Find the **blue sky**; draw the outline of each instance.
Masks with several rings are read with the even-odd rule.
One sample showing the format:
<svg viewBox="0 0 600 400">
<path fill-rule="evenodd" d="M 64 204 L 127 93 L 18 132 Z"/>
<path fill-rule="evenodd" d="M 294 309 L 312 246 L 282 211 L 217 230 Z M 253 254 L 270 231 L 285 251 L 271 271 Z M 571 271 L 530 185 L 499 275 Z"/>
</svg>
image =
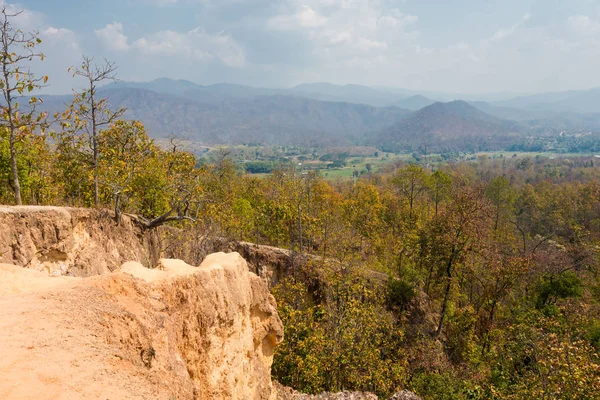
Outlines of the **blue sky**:
<svg viewBox="0 0 600 400">
<path fill-rule="evenodd" d="M 25 10 L 18 22 L 23 28 L 40 30 L 46 57 L 41 69 L 51 77 L 50 93 L 67 93 L 76 83 L 65 73 L 68 66 L 76 64 L 83 54 L 111 60 L 119 64 L 119 78 L 126 80 L 150 80 L 160 77 L 186 79 L 202 84 L 229 82 L 258 86 L 285 87 L 307 82 L 326 81 L 339 84 L 353 83 L 366 85 L 467 93 L 498 92 L 522 93 L 600 87 L 600 0 L 94 0 L 0 0 L 12 8 Z"/>
</svg>

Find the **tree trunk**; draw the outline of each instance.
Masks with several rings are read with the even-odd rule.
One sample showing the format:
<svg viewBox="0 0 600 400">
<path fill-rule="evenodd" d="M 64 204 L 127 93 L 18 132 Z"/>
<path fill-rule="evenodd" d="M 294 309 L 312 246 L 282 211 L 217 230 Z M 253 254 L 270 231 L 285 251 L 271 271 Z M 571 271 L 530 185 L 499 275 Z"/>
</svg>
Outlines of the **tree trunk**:
<svg viewBox="0 0 600 400">
<path fill-rule="evenodd" d="M 438 339 L 440 335 L 443 328 L 443 324 L 448 304 L 450 291 L 451 287 L 452 271 L 452 267 L 454 256 L 454 250 L 449 260 L 446 269 L 446 274 L 447 280 L 444 297 L 440 314 L 440 318 L 437 329 L 434 336 Z"/>
<path fill-rule="evenodd" d="M 6 101 L 9 135 L 9 144 L 11 163 L 11 179 L 13 190 L 15 194 L 15 199 L 16 205 L 22 205 L 21 189 L 19 180 L 16 149 L 15 147 L 17 128 L 13 119 L 13 101 L 10 86 L 11 83 L 10 74 L 7 68 L 7 63 L 5 59 L 2 65 L 4 92 L 4 100 Z M 6 41 L 7 27 L 7 20 L 5 19 L 3 30 L 3 46 L 2 50 L 7 54 L 9 53 L 8 44 Z"/>
<path fill-rule="evenodd" d="M 11 132 L 10 145 L 9 143 L 10 151 L 11 164 L 12 180 L 12 184 L 15 196 L 16 205 L 22 205 L 21 189 L 19 179 L 18 173 L 17 158 L 13 134 Z"/>
<path fill-rule="evenodd" d="M 121 217 L 120 205 L 121 199 L 121 193 L 119 190 L 119 192 L 115 194 L 115 206 L 114 211 L 115 215 L 115 219 L 118 225 L 120 223 Z"/>
<path fill-rule="evenodd" d="M 94 206 L 98 208 L 99 202 L 99 193 L 98 170 L 98 159 L 99 153 L 98 149 L 97 134 L 96 108 L 95 97 L 95 88 L 92 80 L 90 78 L 90 87 L 92 126 L 93 168 L 94 190 Z"/>
</svg>

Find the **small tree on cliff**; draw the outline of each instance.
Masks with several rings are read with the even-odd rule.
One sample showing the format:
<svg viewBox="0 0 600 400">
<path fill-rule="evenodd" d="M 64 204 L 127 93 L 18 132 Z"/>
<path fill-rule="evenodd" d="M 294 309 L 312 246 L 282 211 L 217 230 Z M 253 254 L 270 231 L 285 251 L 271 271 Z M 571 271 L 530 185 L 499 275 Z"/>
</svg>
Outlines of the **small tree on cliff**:
<svg viewBox="0 0 600 400">
<path fill-rule="evenodd" d="M 123 197 L 130 189 L 131 183 L 135 176 L 143 166 L 144 159 L 150 157 L 155 150 L 154 144 L 149 138 L 142 123 L 138 121 L 125 121 L 119 120 L 109 129 L 102 131 L 98 139 L 98 148 L 102 150 L 103 157 L 98 164 L 100 168 L 97 177 L 100 183 L 109 189 L 114 200 L 115 218 L 119 221 L 121 212 L 121 204 Z"/>
<path fill-rule="evenodd" d="M 18 143 L 28 134 L 45 127 L 45 113 L 36 113 L 36 105 L 41 101 L 33 95 L 23 102 L 28 103 L 28 108 L 21 107 L 19 101 L 24 95 L 42 87 L 48 80 L 47 76 L 36 78 L 29 68 L 29 64 L 36 59 L 44 60 L 44 55 L 36 51 L 36 47 L 42 42 L 37 32 L 26 33 L 14 27 L 11 21 L 22 12 L 12 13 L 4 6 L 0 12 L 0 31 L 1 35 L 0 52 L 0 65 L 1 69 L 0 84 L 0 89 L 2 96 L 2 103 L 0 107 L 0 126 L 8 138 L 10 154 L 11 174 L 11 183 L 17 206 L 22 204 L 21 190 L 17 160 L 18 152 Z"/>
</svg>

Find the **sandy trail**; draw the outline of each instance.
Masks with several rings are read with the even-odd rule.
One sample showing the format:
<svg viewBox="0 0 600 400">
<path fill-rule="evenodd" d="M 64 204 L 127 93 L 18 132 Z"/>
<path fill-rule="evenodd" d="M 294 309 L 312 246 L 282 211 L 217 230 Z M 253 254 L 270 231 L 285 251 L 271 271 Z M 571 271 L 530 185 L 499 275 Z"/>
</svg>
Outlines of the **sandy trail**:
<svg viewBox="0 0 600 400">
<path fill-rule="evenodd" d="M 120 371 L 121 367 L 131 369 L 130 365 L 121 361 L 118 346 L 112 345 L 97 336 L 102 334 L 101 316 L 103 312 L 117 312 L 106 299 L 106 295 L 95 284 L 99 279 L 51 278 L 37 272 L 2 264 L 0 271 L 0 355 L 0 399 L 139 399 L 162 398 L 159 390 L 151 390 L 146 379 L 138 379 L 132 371 Z"/>
</svg>

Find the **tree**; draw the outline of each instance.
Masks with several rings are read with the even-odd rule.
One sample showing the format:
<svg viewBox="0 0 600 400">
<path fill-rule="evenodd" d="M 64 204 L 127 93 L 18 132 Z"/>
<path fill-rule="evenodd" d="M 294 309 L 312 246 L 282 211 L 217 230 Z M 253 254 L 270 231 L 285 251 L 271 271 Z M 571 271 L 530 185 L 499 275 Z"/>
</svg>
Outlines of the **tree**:
<svg viewBox="0 0 600 400">
<path fill-rule="evenodd" d="M 431 263 L 432 267 L 436 266 L 444 287 L 442 303 L 435 336 L 439 337 L 442 331 L 450 299 L 452 284 L 456 277 L 457 267 L 464 264 L 466 255 L 471 247 L 477 244 L 476 239 L 482 236 L 482 232 L 486 229 L 487 209 L 487 204 L 477 189 L 469 187 L 455 187 L 451 204 L 446 210 L 431 221 L 422 234 L 426 237 L 423 256 Z"/>
<path fill-rule="evenodd" d="M 130 188 L 135 192 L 136 210 L 142 214 L 133 216 L 135 221 L 145 229 L 153 229 L 168 222 L 186 220 L 194 222 L 198 219 L 200 203 L 204 194 L 199 179 L 201 172 L 195 168 L 196 160 L 192 154 L 180 150 L 175 143 L 171 142 L 172 147 L 170 151 L 162 151 L 152 144 L 150 154 L 142 156 L 142 164 L 134 178 Z M 148 139 L 144 130 L 144 138 Z"/>
<path fill-rule="evenodd" d="M 443 200 L 447 198 L 451 190 L 452 186 L 452 178 L 447 174 L 440 170 L 436 170 L 429 178 L 430 194 L 435 206 L 435 215 L 438 216 L 438 211 L 439 205 Z"/>
<path fill-rule="evenodd" d="M 494 231 L 498 231 L 501 220 L 508 218 L 504 217 L 509 211 L 513 204 L 515 196 L 508 179 L 504 176 L 499 176 L 490 182 L 486 191 L 488 197 L 491 201 L 495 209 L 494 222 Z"/>
<path fill-rule="evenodd" d="M 128 190 L 136 172 L 142 168 L 142 162 L 155 151 L 153 143 L 148 137 L 142 124 L 138 121 L 127 122 L 119 120 L 109 129 L 103 131 L 98 139 L 98 148 L 102 150 L 103 156 L 98 165 L 100 167 L 97 175 L 98 181 L 109 189 L 114 200 L 115 218 L 119 221 L 122 197 Z"/>
<path fill-rule="evenodd" d="M 93 204 L 93 183 L 89 178 L 93 175 L 92 168 L 91 154 L 85 150 L 86 146 L 86 138 L 80 134 L 80 130 L 64 120 L 62 122 L 62 129 L 55 133 L 52 133 L 55 145 L 53 173 L 56 187 L 59 187 L 65 201 L 71 206 L 78 205 L 88 205 Z"/>
<path fill-rule="evenodd" d="M 102 98 L 98 98 L 98 85 L 106 81 L 112 81 L 116 80 L 116 72 L 117 68 L 115 64 L 107 60 L 101 65 L 94 64 L 94 59 L 84 56 L 82 63 L 79 67 L 73 69 L 74 71 L 73 75 L 83 77 L 86 81 L 86 88 L 80 92 L 76 92 L 74 100 L 69 108 L 68 113 L 72 120 L 75 121 L 76 130 L 82 129 L 87 133 L 88 143 L 92 153 L 94 193 L 94 205 L 99 206 L 99 193 L 98 166 L 100 155 L 99 143 L 98 142 L 100 131 L 104 126 L 109 126 L 117 120 L 125 113 L 126 109 L 122 107 L 115 110 L 111 110 L 106 97 Z"/>
<path fill-rule="evenodd" d="M 427 175 L 421 166 L 415 164 L 411 164 L 406 167 L 398 171 L 398 172 L 392 179 L 399 192 L 399 194 L 407 200 L 409 204 L 409 218 L 412 224 L 413 216 L 414 202 L 427 188 L 426 183 Z"/>
<path fill-rule="evenodd" d="M 37 31 L 26 33 L 14 27 L 11 21 L 22 12 L 11 13 L 4 6 L 0 13 L 0 29 L 1 35 L 0 62 L 1 66 L 0 89 L 2 93 L 3 103 L 0 108 L 1 112 L 0 125 L 8 131 L 11 171 L 11 182 L 17 206 L 22 204 L 21 189 L 17 159 L 17 144 L 26 135 L 36 130 L 45 128 L 45 113 L 36 114 L 36 106 L 41 100 L 34 96 L 30 97 L 28 101 L 29 109 L 25 111 L 21 111 L 19 100 L 25 93 L 29 93 L 44 86 L 48 79 L 47 75 L 37 79 L 27 64 L 36 59 L 44 60 L 44 55 L 36 51 L 36 47 L 42 42 Z"/>
</svg>

